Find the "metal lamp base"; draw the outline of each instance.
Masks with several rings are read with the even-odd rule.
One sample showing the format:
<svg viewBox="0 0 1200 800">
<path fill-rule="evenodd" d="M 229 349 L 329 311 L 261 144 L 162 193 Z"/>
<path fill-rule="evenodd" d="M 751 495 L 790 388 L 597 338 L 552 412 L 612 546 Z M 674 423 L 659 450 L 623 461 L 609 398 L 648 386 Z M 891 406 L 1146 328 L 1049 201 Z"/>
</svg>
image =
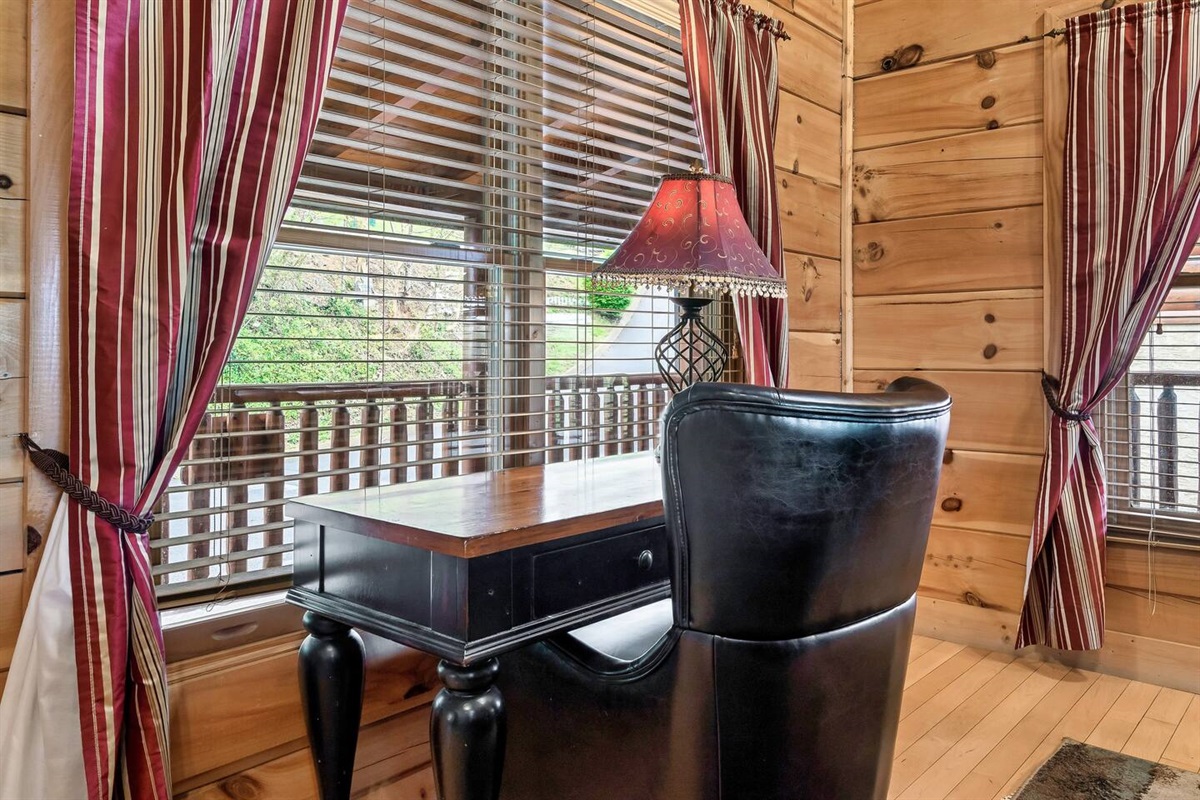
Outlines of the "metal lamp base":
<svg viewBox="0 0 1200 800">
<path fill-rule="evenodd" d="M 717 381 L 723 376 L 728 359 L 728 349 L 719 337 L 702 322 L 701 314 L 702 310 L 712 302 L 711 298 L 677 297 L 671 299 L 680 309 L 680 321 L 660 341 L 655 350 L 655 360 L 661 375 L 675 393 L 694 383 Z"/>
</svg>

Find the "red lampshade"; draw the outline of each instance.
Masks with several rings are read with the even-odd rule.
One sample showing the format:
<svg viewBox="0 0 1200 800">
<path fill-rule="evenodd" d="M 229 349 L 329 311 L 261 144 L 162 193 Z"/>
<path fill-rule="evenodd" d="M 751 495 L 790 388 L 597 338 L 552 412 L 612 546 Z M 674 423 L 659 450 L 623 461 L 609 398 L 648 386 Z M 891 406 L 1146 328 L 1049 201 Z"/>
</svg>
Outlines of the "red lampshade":
<svg viewBox="0 0 1200 800">
<path fill-rule="evenodd" d="M 669 174 L 664 177 L 652 202 L 628 238 L 593 274 L 599 281 L 631 285 L 656 285 L 686 292 L 726 293 L 786 297 L 786 286 L 754 239 L 740 210 L 734 188 L 726 177 L 704 174 Z"/>
</svg>

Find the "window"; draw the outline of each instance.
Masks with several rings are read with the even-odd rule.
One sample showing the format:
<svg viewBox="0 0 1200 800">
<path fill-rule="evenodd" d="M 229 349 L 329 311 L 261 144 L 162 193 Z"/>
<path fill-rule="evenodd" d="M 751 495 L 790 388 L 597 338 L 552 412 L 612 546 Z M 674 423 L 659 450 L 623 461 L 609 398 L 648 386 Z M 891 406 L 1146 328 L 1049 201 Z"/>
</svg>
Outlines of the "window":
<svg viewBox="0 0 1200 800">
<path fill-rule="evenodd" d="M 1141 345 L 1127 376 L 1103 405 L 1098 424 L 1106 446 L 1106 462 L 1109 491 L 1110 533 L 1153 533 L 1156 538 L 1200 540 L 1200 380 L 1200 246 L 1197 246 L 1179 278 L 1173 285 L 1156 322 Z"/>
<path fill-rule="evenodd" d="M 296 193 L 203 426 L 162 503 L 151 544 L 160 600 L 169 605 L 278 585 L 290 574 L 291 529 L 282 504 L 291 497 L 345 489 L 363 489 L 477 471 L 651 449 L 667 393 L 652 364 L 653 345 L 674 319 L 663 295 L 595 293 L 586 276 L 632 229 L 663 172 L 685 170 L 699 157 L 679 50 L 678 31 L 614 0 L 351 0 L 317 130 Z"/>
</svg>

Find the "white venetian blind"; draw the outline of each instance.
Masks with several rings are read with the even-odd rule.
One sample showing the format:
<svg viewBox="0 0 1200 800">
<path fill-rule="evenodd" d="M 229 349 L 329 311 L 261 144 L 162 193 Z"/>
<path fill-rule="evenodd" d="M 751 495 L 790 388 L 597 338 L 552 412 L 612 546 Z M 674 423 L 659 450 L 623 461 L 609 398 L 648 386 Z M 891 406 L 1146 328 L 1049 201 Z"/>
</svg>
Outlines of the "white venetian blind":
<svg viewBox="0 0 1200 800">
<path fill-rule="evenodd" d="M 1145 338 L 1125 379 L 1105 402 L 1097 422 L 1104 440 L 1109 493 L 1110 531 L 1148 533 L 1169 538 L 1200 539 L 1200 247 L 1195 249 L 1181 276 L 1176 280 L 1154 325 Z"/>
<path fill-rule="evenodd" d="M 653 345 L 673 322 L 672 307 L 663 294 L 603 295 L 591 291 L 586 276 L 627 234 L 652 196 L 659 174 L 687 169 L 698 156 L 676 28 L 616 2 L 585 0 L 351 0 L 315 138 L 296 193 L 203 428 L 166 498 L 153 545 L 160 598 L 194 598 L 287 580 L 292 533 L 282 506 L 289 497 L 429 479 L 479 470 L 650 449 L 666 392 L 652 364 Z"/>
</svg>

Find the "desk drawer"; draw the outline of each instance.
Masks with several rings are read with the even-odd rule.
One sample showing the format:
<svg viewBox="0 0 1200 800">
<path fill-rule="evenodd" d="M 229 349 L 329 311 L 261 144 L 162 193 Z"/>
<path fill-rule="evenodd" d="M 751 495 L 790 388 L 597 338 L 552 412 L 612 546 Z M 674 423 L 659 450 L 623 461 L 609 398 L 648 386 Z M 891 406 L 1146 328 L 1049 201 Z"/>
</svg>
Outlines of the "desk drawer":
<svg viewBox="0 0 1200 800">
<path fill-rule="evenodd" d="M 666 529 L 662 526 L 656 526 L 580 544 L 568 546 L 535 555 L 532 561 L 532 593 L 534 618 L 542 618 L 643 588 L 667 579 L 670 575 Z"/>
</svg>

